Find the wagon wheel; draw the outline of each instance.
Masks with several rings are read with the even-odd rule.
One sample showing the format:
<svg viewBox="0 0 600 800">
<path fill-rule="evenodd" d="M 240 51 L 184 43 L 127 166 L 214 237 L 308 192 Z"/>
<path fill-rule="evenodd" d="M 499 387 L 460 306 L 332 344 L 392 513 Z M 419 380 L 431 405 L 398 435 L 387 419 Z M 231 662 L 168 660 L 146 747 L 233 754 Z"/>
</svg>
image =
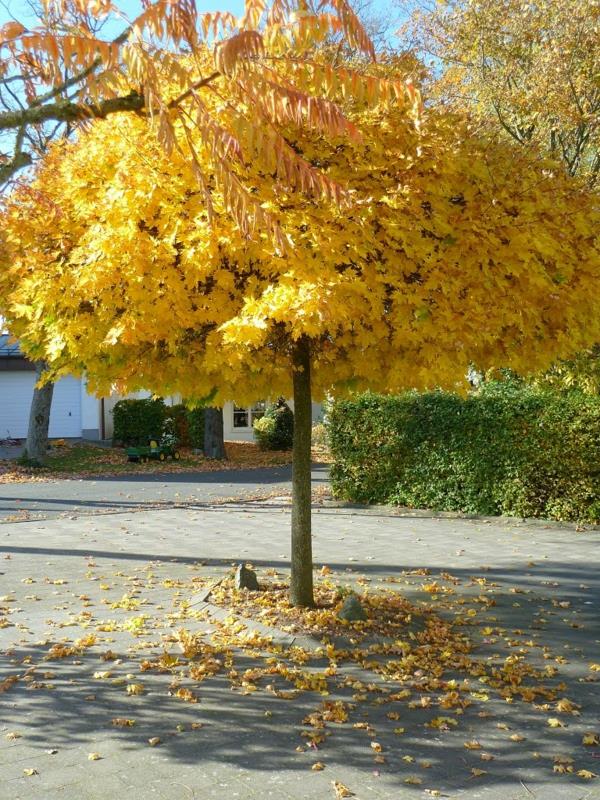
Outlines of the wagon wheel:
<svg viewBox="0 0 600 800">
<path fill-rule="evenodd" d="M 175 450 L 173 454 L 173 459 L 176 460 L 180 460 L 181 456 L 179 452 L 179 451 Z"/>
<path fill-rule="evenodd" d="M 165 461 L 166 457 L 165 453 L 164 452 L 160 452 L 159 456 L 159 460 L 161 461 Z"/>
</svg>

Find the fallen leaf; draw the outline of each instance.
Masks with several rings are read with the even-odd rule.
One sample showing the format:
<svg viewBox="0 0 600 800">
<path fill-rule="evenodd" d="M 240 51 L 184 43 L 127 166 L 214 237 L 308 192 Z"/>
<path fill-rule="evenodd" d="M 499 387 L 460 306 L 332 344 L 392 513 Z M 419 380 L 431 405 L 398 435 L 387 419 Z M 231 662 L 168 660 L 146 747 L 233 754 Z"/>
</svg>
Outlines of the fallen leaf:
<svg viewBox="0 0 600 800">
<path fill-rule="evenodd" d="M 588 780 L 594 779 L 594 778 L 598 777 L 597 774 L 592 772 L 588 770 L 582 769 L 577 772 L 578 777 Z"/>
<path fill-rule="evenodd" d="M 548 718 L 547 721 L 547 725 L 552 728 L 554 728 L 567 727 L 565 723 L 561 722 L 558 718 Z"/>
<path fill-rule="evenodd" d="M 343 798 L 351 797 L 355 795 L 347 786 L 338 781 L 332 781 L 332 785 L 337 799 L 340 800 Z"/>
<path fill-rule="evenodd" d="M 147 740 L 150 746 L 154 747 L 160 744 L 162 740 L 158 737 L 153 737 Z"/>
<path fill-rule="evenodd" d="M 420 785 L 422 784 L 422 780 L 420 777 L 416 776 L 409 776 L 403 780 L 405 784 L 414 785 Z"/>
<path fill-rule="evenodd" d="M 470 740 L 472 741 L 468 741 L 464 742 L 464 747 L 467 749 L 472 750 L 476 750 L 481 749 L 481 745 L 479 742 L 475 740 Z"/>
<path fill-rule="evenodd" d="M 99 760 L 101 759 L 101 755 L 97 752 L 93 752 L 88 754 L 88 760 L 94 761 Z"/>
<path fill-rule="evenodd" d="M 326 765 L 322 762 L 316 762 L 311 766 L 311 770 L 316 771 L 320 771 L 324 769 Z"/>
<path fill-rule="evenodd" d="M 24 775 L 29 777 L 30 776 L 39 775 L 39 773 L 37 769 L 33 768 L 26 768 L 22 770 Z"/>
<path fill-rule="evenodd" d="M 484 770 L 477 768 L 471 768 L 471 773 L 473 777 L 480 777 L 487 774 L 488 773 Z"/>
<path fill-rule="evenodd" d="M 112 718 L 112 725 L 116 727 L 131 727 L 135 725 L 135 720 L 126 718 Z"/>
<path fill-rule="evenodd" d="M 588 746 L 593 746 L 600 745 L 600 736 L 596 733 L 590 732 L 584 734 L 582 740 L 582 744 Z"/>
</svg>

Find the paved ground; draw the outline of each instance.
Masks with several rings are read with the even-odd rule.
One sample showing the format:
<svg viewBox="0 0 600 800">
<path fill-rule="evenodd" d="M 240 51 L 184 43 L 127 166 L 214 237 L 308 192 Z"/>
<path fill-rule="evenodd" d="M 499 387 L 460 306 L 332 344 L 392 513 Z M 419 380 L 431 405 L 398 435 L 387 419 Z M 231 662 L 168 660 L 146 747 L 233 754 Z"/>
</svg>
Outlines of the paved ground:
<svg viewBox="0 0 600 800">
<path fill-rule="evenodd" d="M 132 511 L 183 504 L 203 504 L 223 498 L 240 498 L 277 492 L 289 489 L 291 478 L 291 465 L 263 469 L 229 470 L 201 473 L 186 473 L 124 476 L 28 483 L 0 483 L 0 522 L 34 518 L 67 517 L 75 515 Z M 313 488 L 326 484 L 326 466 L 315 465 L 313 469 Z"/>
<path fill-rule="evenodd" d="M 87 514 L 71 519 L 48 519 L 0 525 L 0 689 L 0 800 L 142 800 L 253 800 L 324 800 L 335 797 L 331 780 L 341 781 L 361 800 L 443 797 L 494 800 L 595 800 L 600 797 L 600 780 L 553 773 L 555 763 L 600 773 L 600 746 L 582 747 L 582 735 L 600 731 L 597 676 L 588 665 L 600 662 L 598 533 L 536 524 L 391 516 L 377 511 L 319 508 L 314 515 L 316 565 L 326 564 L 335 583 L 375 588 L 392 584 L 416 604 L 439 603 L 441 617 L 472 616 L 479 627 L 467 628 L 481 661 L 507 655 L 556 670 L 554 699 L 508 703 L 476 676 L 457 675 L 462 691 L 474 701 L 462 713 L 426 704 L 411 682 L 413 703 L 384 704 L 368 667 L 340 666 L 336 686 L 362 681 L 365 693 L 345 725 L 328 725 L 329 738 L 316 750 L 296 751 L 305 742 L 302 720 L 325 700 L 316 692 L 304 692 L 292 701 L 279 698 L 260 683 L 260 690 L 246 694 L 221 673 L 198 686 L 199 703 L 184 702 L 173 694 L 172 676 L 143 671 L 142 661 L 155 659 L 173 645 L 164 634 L 192 624 L 181 602 L 201 602 L 189 589 L 192 580 L 224 577 L 234 560 L 251 561 L 262 579 L 274 570 L 284 576 L 289 562 L 289 509 L 279 503 L 129 511 L 159 500 L 176 501 L 175 490 L 207 499 L 253 485 L 248 476 L 211 474 L 158 480 L 92 481 L 74 501 L 65 485 L 18 486 L 19 499 L 31 503 L 38 491 L 43 512 L 61 504 L 73 512 L 81 503 Z M 69 658 L 48 658 L 51 645 L 71 642 L 100 626 L 106 629 L 94 646 Z M 89 516 L 89 507 L 104 509 L 115 489 L 124 493 L 119 514 Z M 581 706 L 580 715 L 556 710 L 556 699 L 564 697 Z M 111 606 L 124 596 L 140 598 L 140 610 Z M 385 763 L 375 762 L 370 731 L 383 748 Z M 234 664 L 238 672 L 256 665 L 243 653 Z M 479 749 L 464 748 L 467 741 L 477 743 L 495 759 L 482 762 Z M 125 686 L 141 681 L 145 695 L 126 695 Z M 453 719 L 448 731 L 430 724 L 441 716 Z M 134 727 L 113 727 L 113 718 L 135 719 Z M 109 647 L 119 659 L 115 662 L 101 659 Z M 398 708 L 399 722 L 385 717 L 390 708 Z M 322 771 L 310 770 L 316 760 L 326 765 Z M 154 748 L 147 742 L 155 736 L 162 741 Z M 439 597 L 432 593 L 431 584 L 439 584 Z"/>
</svg>

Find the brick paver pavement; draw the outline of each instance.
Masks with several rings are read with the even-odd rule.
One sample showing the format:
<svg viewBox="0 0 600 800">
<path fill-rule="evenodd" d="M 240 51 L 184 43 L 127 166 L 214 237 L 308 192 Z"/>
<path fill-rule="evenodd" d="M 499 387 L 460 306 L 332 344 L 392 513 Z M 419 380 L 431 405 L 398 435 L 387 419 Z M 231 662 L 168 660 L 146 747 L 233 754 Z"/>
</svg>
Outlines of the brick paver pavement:
<svg viewBox="0 0 600 800">
<path fill-rule="evenodd" d="M 516 702 L 511 705 L 491 696 L 483 718 L 467 708 L 457 728 L 446 732 L 423 726 L 432 716 L 453 712 L 403 707 L 400 722 L 384 724 L 385 712 L 375 702 L 360 706 L 356 714 L 376 727 L 387 761 L 377 764 L 363 730 L 339 725 L 319 752 L 297 752 L 304 715 L 315 708 L 323 698 L 308 692 L 289 702 L 262 690 L 246 696 L 231 690 L 228 680 L 217 675 L 199 687 L 199 702 L 191 705 L 168 695 L 169 676 L 139 674 L 139 655 L 127 651 L 135 637 L 123 630 L 105 634 L 108 639 L 79 657 L 43 661 L 51 644 L 80 636 L 81 613 L 85 608 L 97 619 L 131 617 L 133 613 L 165 618 L 177 597 L 176 580 L 189 581 L 192 575 L 223 577 L 235 560 L 251 561 L 261 577 L 270 568 L 285 574 L 289 561 L 289 507 L 275 503 L 227 507 L 179 508 L 3 524 L 0 528 L 0 608 L 11 610 L 8 627 L 0 627 L 0 681 L 37 664 L 36 671 L 0 693 L 0 800 L 221 800 L 265 798 L 276 800 L 326 800 L 334 797 L 331 780 L 341 780 L 361 800 L 445 797 L 490 800 L 592 800 L 600 797 L 599 781 L 552 773 L 555 754 L 572 755 L 576 769 L 600 770 L 600 747 L 581 748 L 581 737 L 587 731 L 600 732 L 598 686 L 588 664 L 600 662 L 598 545 L 600 533 L 538 523 L 403 517 L 380 510 L 317 508 L 314 515 L 316 567 L 328 564 L 336 581 L 374 586 L 407 570 L 429 567 L 432 582 L 444 571 L 460 581 L 454 590 L 472 600 L 482 590 L 472 576 L 497 584 L 487 616 L 521 642 L 515 654 L 546 646 L 570 700 L 582 706 L 579 717 Z M 139 577 L 144 603 L 138 613 L 109 607 L 132 587 L 132 580 Z M 401 588 L 415 603 L 430 598 L 423 590 L 423 576 L 403 576 Z M 475 739 L 497 758 L 486 764 L 463 743 Z M 148 691 L 144 696 L 127 696 L 123 684 L 142 679 Z M 147 656 L 163 652 L 160 636 L 149 630 Z M 133 728 L 114 728 L 110 723 L 114 717 L 136 718 Z M 99 655 L 110 646 L 121 658 L 120 662 L 103 662 Z M 94 672 L 110 669 L 116 681 L 94 679 Z M 545 719 L 559 716 L 566 727 L 551 728 Z M 393 725 L 405 726 L 405 736 L 393 736 Z M 322 772 L 309 769 L 317 759 L 326 764 Z M 471 768 L 484 768 L 487 774 L 474 778 Z M 421 784 L 404 783 L 413 774 L 421 778 Z M 162 739 L 158 747 L 147 745 L 152 736 Z M 100 760 L 88 760 L 89 753 L 99 753 Z M 525 739 L 510 740 L 513 731 Z"/>
</svg>

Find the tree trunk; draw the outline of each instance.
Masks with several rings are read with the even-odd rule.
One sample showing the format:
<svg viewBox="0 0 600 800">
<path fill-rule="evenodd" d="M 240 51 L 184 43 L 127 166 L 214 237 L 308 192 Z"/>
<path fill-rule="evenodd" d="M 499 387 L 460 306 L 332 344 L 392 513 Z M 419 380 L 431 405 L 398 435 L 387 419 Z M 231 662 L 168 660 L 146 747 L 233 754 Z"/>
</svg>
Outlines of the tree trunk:
<svg viewBox="0 0 600 800">
<path fill-rule="evenodd" d="M 31 404 L 27 437 L 24 456 L 28 461 L 40 465 L 44 463 L 47 455 L 49 422 L 54 385 L 53 383 L 47 383 L 40 388 L 35 386 Z M 36 362 L 36 382 L 40 379 L 46 367 L 45 362 Z"/>
<path fill-rule="evenodd" d="M 305 336 L 295 343 L 293 357 L 294 428 L 293 443 L 292 508 L 291 572 L 290 599 L 294 606 L 314 606 L 311 519 L 311 430 L 312 426 L 310 342 Z"/>
<path fill-rule="evenodd" d="M 218 459 L 222 460 L 226 458 L 223 429 L 223 415 L 222 408 L 208 407 L 204 409 L 204 446 L 203 450 L 204 454 L 207 458 Z"/>
</svg>

